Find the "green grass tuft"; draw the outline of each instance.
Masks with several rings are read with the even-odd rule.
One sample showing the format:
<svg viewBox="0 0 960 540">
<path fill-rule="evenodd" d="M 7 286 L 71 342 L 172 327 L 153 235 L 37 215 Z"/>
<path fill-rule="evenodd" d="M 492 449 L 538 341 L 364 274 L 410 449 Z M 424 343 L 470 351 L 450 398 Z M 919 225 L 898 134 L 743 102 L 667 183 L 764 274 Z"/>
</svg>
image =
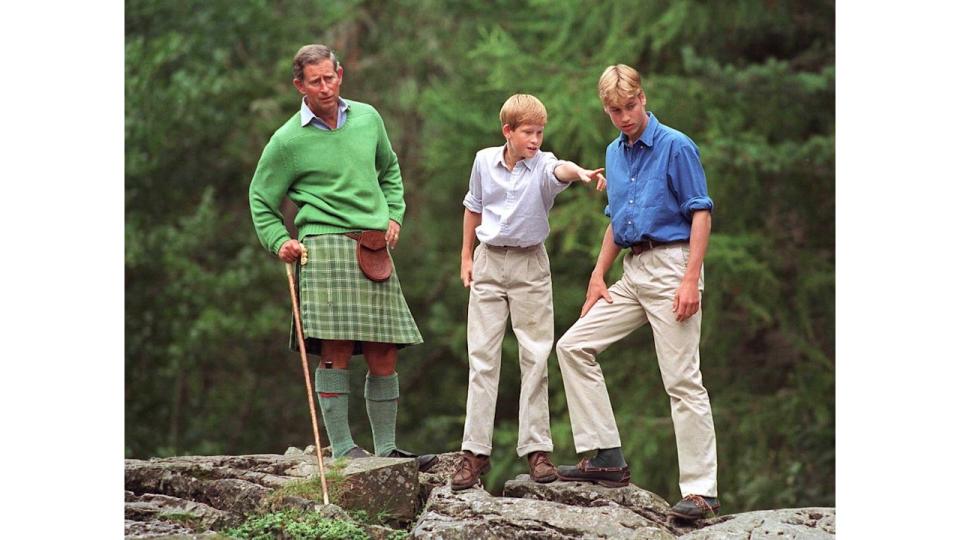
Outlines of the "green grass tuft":
<svg viewBox="0 0 960 540">
<path fill-rule="evenodd" d="M 277 489 L 266 498 L 265 503 L 267 508 L 277 510 L 283 498 L 293 496 L 321 503 L 323 502 L 321 477 L 317 475 L 304 480 L 293 481 Z M 329 499 L 332 504 L 337 504 L 343 483 L 345 478 L 342 473 L 345 464 L 338 460 L 331 463 L 325 472 Z"/>
</svg>

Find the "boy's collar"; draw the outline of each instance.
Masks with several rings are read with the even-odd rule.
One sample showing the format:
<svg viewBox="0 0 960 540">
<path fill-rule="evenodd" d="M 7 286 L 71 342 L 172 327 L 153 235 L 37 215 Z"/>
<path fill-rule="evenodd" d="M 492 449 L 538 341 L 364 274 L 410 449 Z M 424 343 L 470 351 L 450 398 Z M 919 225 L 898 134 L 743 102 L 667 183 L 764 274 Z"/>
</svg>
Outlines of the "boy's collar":
<svg viewBox="0 0 960 540">
<path fill-rule="evenodd" d="M 660 124 L 658 120 L 651 111 L 647 111 L 648 122 L 638 140 L 644 146 L 649 148 L 653 147 L 655 134 Z M 627 146 L 629 142 L 629 138 L 625 133 L 621 132 L 620 139 L 621 146 Z"/>
<path fill-rule="evenodd" d="M 519 160 L 517 161 L 516 165 L 522 164 L 529 170 L 533 170 L 541 157 L 543 152 L 538 149 L 537 153 L 532 158 Z M 498 152 L 497 159 L 495 163 L 499 163 L 509 170 L 504 157 L 508 150 L 506 142 L 501 148 L 501 152 Z"/>
</svg>

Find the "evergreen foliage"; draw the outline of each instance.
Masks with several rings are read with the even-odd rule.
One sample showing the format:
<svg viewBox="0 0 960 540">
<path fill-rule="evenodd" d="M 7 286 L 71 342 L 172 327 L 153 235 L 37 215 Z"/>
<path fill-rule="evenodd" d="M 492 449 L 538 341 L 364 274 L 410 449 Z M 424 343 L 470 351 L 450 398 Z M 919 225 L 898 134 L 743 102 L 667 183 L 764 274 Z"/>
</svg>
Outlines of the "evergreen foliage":
<svg viewBox="0 0 960 540">
<path fill-rule="evenodd" d="M 290 309 L 283 264 L 258 247 L 247 207 L 247 188 L 264 143 L 299 106 L 289 64 L 300 44 L 328 43 L 340 54 L 345 70 L 343 96 L 375 105 L 383 116 L 403 171 L 408 211 L 395 259 L 404 290 L 426 343 L 400 351 L 401 406 L 398 445 L 414 450 L 439 452 L 459 449 L 466 396 L 466 293 L 458 279 L 462 202 L 474 153 L 482 147 L 502 144 L 497 115 L 504 98 L 515 92 L 535 93 L 550 111 L 543 148 L 587 167 L 603 166 L 603 149 L 617 134 L 596 98 L 596 79 L 609 63 L 631 64 L 643 73 L 649 108 L 661 121 L 688 134 L 699 146 L 716 210 L 706 263 L 701 361 L 717 427 L 720 493 L 725 511 L 835 505 L 834 386 L 834 2 L 737 0 L 723 3 L 649 0 L 443 2 L 439 0 L 250 2 L 129 0 L 126 14 L 126 456 L 276 452 L 313 442 L 299 361 L 286 347 Z M 650 330 L 644 327 L 600 355 L 634 482 L 669 499 L 678 499 L 676 451 L 667 397 L 662 388 Z M 605 194 L 574 185 L 556 200 L 547 247 L 552 264 L 557 338 L 576 320 L 603 233 Z M 519 387 L 516 340 L 505 339 L 490 488 L 526 470 L 515 454 Z M 556 356 L 550 367 L 551 418 L 557 463 L 576 461 Z M 350 415 L 357 443 L 372 446 L 362 399 L 352 399 Z M 353 368 L 353 388 L 362 388 L 362 360 Z M 608 277 L 609 285 L 620 276 L 619 262 Z"/>
</svg>

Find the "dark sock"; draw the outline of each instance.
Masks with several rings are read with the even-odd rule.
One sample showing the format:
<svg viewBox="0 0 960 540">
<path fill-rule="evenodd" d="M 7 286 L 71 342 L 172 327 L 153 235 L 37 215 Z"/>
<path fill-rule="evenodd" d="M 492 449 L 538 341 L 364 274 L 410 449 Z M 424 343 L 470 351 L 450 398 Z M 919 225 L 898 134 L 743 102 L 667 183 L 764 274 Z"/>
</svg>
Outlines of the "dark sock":
<svg viewBox="0 0 960 540">
<path fill-rule="evenodd" d="M 620 446 L 615 448 L 605 449 L 599 449 L 596 456 L 590 460 L 590 464 L 597 467 L 622 467 L 627 466 Z"/>
</svg>

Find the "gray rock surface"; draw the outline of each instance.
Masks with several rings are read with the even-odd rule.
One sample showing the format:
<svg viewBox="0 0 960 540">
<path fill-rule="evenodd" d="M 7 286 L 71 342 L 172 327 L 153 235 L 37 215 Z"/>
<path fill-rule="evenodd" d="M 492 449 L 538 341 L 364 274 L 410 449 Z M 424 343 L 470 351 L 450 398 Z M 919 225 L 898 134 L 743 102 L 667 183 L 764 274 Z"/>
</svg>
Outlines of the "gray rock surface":
<svg viewBox="0 0 960 540">
<path fill-rule="evenodd" d="M 439 455 L 439 463 L 428 472 L 418 473 L 414 459 L 369 458 L 337 462 L 324 460 L 333 497 L 347 510 L 363 510 L 372 518 L 388 516 L 387 527 L 361 523 L 370 538 L 385 539 L 417 520 L 410 535 L 415 538 L 444 539 L 512 539 L 621 538 L 671 540 L 835 539 L 835 508 L 805 508 L 756 511 L 691 522 L 668 518 L 669 502 L 634 485 L 615 489 L 579 482 L 534 483 L 524 474 L 506 483 L 503 497 L 494 497 L 480 487 L 453 493 L 447 485 L 459 459 L 459 451 Z M 225 538 L 216 532 L 241 523 L 245 513 L 292 508 L 315 511 L 330 519 L 355 520 L 339 506 L 317 504 L 317 483 L 305 493 L 291 483 L 314 479 L 319 472 L 315 454 L 291 447 L 282 455 L 269 454 L 236 456 L 195 456 L 125 461 L 125 537 L 178 540 Z"/>
<path fill-rule="evenodd" d="M 125 499 L 125 519 L 144 522 L 153 521 L 163 521 L 187 526 L 192 530 L 222 529 L 233 525 L 238 521 L 235 515 L 217 509 L 205 504 L 165 495 L 149 494 L 137 496 L 130 493 Z"/>
<path fill-rule="evenodd" d="M 791 540 L 831 540 L 835 539 L 836 519 L 834 508 L 813 508 L 784 509 L 749 512 L 727 516 L 725 521 L 686 534 L 680 537 L 684 540 L 755 540 L 764 539 Z"/>
<path fill-rule="evenodd" d="M 221 530 L 239 524 L 247 514 L 290 508 L 318 511 L 326 517 L 350 520 L 350 515 L 334 505 L 324 506 L 304 495 L 277 490 L 299 481 L 305 481 L 319 473 L 315 454 L 304 454 L 291 447 L 283 456 L 271 454 L 239 456 L 190 456 L 145 460 L 125 459 L 125 536 L 129 538 L 156 538 L 164 536 L 195 535 L 211 530 Z M 417 516 L 419 488 L 417 467 L 414 459 L 369 458 L 339 463 L 335 474 L 327 477 L 340 476 L 336 489 L 339 503 L 349 510 L 366 510 L 371 517 L 385 511 L 393 522 L 409 523 Z M 370 530 L 381 536 L 388 535 L 386 527 Z M 325 460 L 325 465 L 331 473 L 335 462 Z M 333 482 L 329 482 L 332 495 L 334 490 Z"/>
<path fill-rule="evenodd" d="M 551 501 L 573 506 L 596 507 L 612 504 L 624 507 L 655 523 L 677 535 L 683 534 L 704 525 L 717 522 L 717 520 L 705 520 L 696 524 L 672 519 L 667 514 L 671 505 L 660 496 L 631 484 L 622 488 L 609 488 L 586 482 L 573 482 L 557 481 L 544 484 L 534 482 L 525 474 L 506 482 L 503 492 L 503 496 Z"/>
<path fill-rule="evenodd" d="M 425 505 L 433 490 L 449 484 L 449 480 L 453 474 L 459 460 L 460 452 L 449 452 L 447 453 L 438 454 L 438 462 L 429 471 L 419 473 L 420 491 L 420 498 L 421 508 Z"/>
<path fill-rule="evenodd" d="M 433 490 L 427 505 L 412 532 L 413 538 L 428 539 L 556 539 L 589 538 L 630 538 L 644 540 L 672 540 L 676 538 L 670 531 L 630 510 L 613 503 L 598 507 L 582 507 L 542 500 L 502 497 L 494 497 L 485 491 L 476 488 L 453 493 L 448 486 Z"/>
<path fill-rule="evenodd" d="M 410 522 L 416 518 L 418 507 L 419 486 L 417 465 L 414 459 L 372 457 L 349 461 L 342 473 L 344 477 L 343 485 L 339 489 L 338 502 L 342 507 L 353 510 L 365 510 L 370 515 L 376 515 L 382 512 L 389 513 L 391 522 Z"/>
<path fill-rule="evenodd" d="M 209 540 L 227 539 L 228 537 L 212 531 L 197 533 L 188 528 L 172 522 L 157 521 L 144 522 L 126 519 L 124 529 L 124 538 L 129 539 L 174 540 L 202 539 Z"/>
</svg>

